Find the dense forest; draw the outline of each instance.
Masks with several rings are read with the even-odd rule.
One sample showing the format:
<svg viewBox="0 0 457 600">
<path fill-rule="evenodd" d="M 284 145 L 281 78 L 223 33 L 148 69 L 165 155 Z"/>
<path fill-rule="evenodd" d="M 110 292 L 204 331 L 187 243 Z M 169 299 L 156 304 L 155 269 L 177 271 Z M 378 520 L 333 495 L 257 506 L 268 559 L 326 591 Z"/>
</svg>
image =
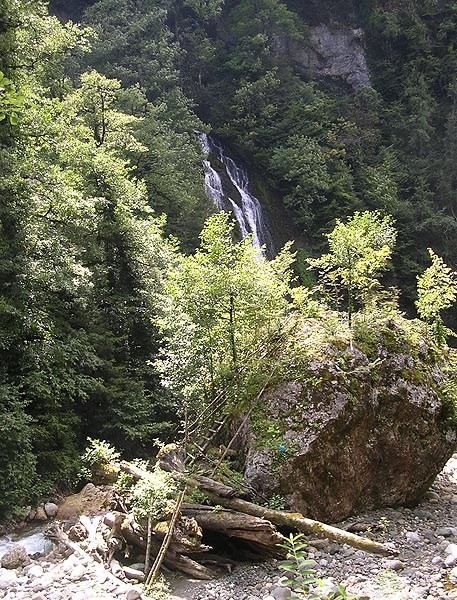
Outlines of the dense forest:
<svg viewBox="0 0 457 600">
<path fill-rule="evenodd" d="M 283 326 L 293 310 L 316 317 L 321 307 L 342 308 L 352 347 L 354 313 L 360 309 L 373 313 L 375 300 L 391 312 L 400 293 L 400 309 L 431 322 L 438 347 L 442 347 L 446 330 L 440 315 L 455 299 L 455 282 L 447 265 L 457 264 L 457 4 L 451 0 L 325 0 L 302 3 L 295 0 L 53 0 L 50 6 L 35 0 L 0 0 L 0 187 L 0 514 L 59 485 L 73 484 L 86 437 L 108 439 L 128 455 L 151 453 L 154 439 L 167 439 L 174 433 L 184 400 L 209 399 L 227 384 L 228 377 Z M 217 212 L 204 191 L 203 149 L 197 133 L 212 131 L 250 171 L 254 188 L 275 222 L 278 248 L 287 238 L 296 239 L 271 261 L 261 257 L 248 238 L 243 241 L 227 215 Z M 339 249 L 362 232 L 363 273 L 341 264 Z M 234 387 L 237 402 L 262 388 L 258 362 Z M 333 71 L 322 57 L 328 51 L 345 53 L 349 67 Z M 422 293 L 417 304 L 417 278 L 430 264 L 434 264 L 419 287 Z M 443 321 L 452 327 L 456 313 L 446 312 Z M 441 290 L 440 303 L 430 295 L 432 288 Z M 315 287 L 319 269 L 326 280 Z"/>
</svg>

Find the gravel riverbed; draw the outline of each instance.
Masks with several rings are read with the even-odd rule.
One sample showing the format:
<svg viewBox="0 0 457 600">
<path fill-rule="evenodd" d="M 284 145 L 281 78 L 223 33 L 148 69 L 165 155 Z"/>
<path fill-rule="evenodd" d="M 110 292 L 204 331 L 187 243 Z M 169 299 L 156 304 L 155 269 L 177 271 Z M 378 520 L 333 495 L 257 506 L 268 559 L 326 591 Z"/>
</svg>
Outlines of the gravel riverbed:
<svg viewBox="0 0 457 600">
<path fill-rule="evenodd" d="M 400 553 L 394 558 L 385 558 L 365 553 L 348 546 L 341 546 L 328 540 L 307 538 L 309 557 L 315 561 L 319 576 L 345 585 L 349 593 L 362 600 L 418 600 L 457 599 L 457 453 L 447 464 L 421 503 L 415 508 L 382 509 L 350 519 L 338 525 L 382 542 L 394 544 Z M 11 600 L 111 600 L 120 599 L 135 600 L 143 597 L 141 588 L 132 581 L 113 579 L 104 568 L 72 554 L 54 551 L 44 557 L 32 558 L 30 564 L 14 569 L 0 569 L 0 598 Z M 286 600 L 290 595 L 290 590 L 281 584 L 282 573 L 276 560 L 260 564 L 242 564 L 235 566 L 233 572 L 213 581 L 202 582 L 178 577 L 171 581 L 172 593 L 161 596 L 170 600 Z M 117 576 L 124 578 L 120 565 Z"/>
</svg>

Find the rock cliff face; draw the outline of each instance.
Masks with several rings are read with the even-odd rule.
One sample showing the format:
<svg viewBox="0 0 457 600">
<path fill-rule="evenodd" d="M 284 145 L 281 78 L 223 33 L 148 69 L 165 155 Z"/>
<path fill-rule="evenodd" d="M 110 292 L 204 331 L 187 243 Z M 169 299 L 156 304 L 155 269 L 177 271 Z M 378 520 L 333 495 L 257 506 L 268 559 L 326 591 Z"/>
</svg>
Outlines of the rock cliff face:
<svg viewBox="0 0 457 600">
<path fill-rule="evenodd" d="M 433 353 L 425 344 L 412 350 L 404 347 L 405 353 L 386 351 L 381 335 L 375 359 L 357 350 L 327 350 L 322 358 L 310 360 L 306 367 L 301 366 L 290 380 L 279 383 L 263 397 L 245 434 L 246 467 L 245 474 L 247 482 L 266 496 L 277 494 L 285 496 L 291 508 L 309 516 L 330 522 L 338 521 L 361 511 L 389 506 L 414 504 L 423 495 L 456 447 L 456 428 L 447 420 L 441 397 L 445 375 L 434 362 Z"/>
<path fill-rule="evenodd" d="M 355 90 L 366 85 L 370 85 L 370 80 L 363 42 L 363 29 L 321 24 L 310 28 L 309 41 L 306 46 L 291 45 L 290 55 L 297 71 L 314 79 L 324 79 L 341 80 L 349 85 Z"/>
</svg>

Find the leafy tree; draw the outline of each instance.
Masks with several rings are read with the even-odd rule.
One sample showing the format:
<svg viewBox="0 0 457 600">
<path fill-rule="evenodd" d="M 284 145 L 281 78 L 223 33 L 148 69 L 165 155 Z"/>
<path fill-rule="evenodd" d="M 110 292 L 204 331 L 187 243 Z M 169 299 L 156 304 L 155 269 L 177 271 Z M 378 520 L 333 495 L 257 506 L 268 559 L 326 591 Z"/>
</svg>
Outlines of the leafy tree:
<svg viewBox="0 0 457 600">
<path fill-rule="evenodd" d="M 421 274 L 417 279 L 417 286 L 418 298 L 416 302 L 416 306 L 420 317 L 429 322 L 432 326 L 437 340 L 440 345 L 444 344 L 446 336 L 449 332 L 444 326 L 441 313 L 454 305 L 457 299 L 457 274 L 448 267 L 444 262 L 442 258 L 437 255 L 429 247 L 428 251 L 433 264 Z"/>
<path fill-rule="evenodd" d="M 382 216 L 377 212 L 365 212 L 361 213 L 357 212 L 345 222 L 338 220 L 335 227 L 331 233 L 326 235 L 329 245 L 329 252 L 316 259 L 307 259 L 311 268 L 320 270 L 325 285 L 338 290 L 343 289 L 346 294 L 347 316 L 350 331 L 352 326 L 352 318 L 357 305 L 366 306 L 369 299 L 373 299 L 373 292 L 380 286 L 377 276 L 385 270 L 392 253 L 396 238 L 396 232 L 392 224 L 392 218 L 388 216 Z"/>
<path fill-rule="evenodd" d="M 179 12 L 181 8 L 170 3 L 170 12 L 150 0 L 121 1 L 103 0 L 86 10 L 85 19 L 98 34 L 92 53 L 85 58 L 84 64 L 111 78 L 115 77 L 124 86 L 130 88 L 118 94 L 118 106 L 123 112 L 140 119 L 134 129 L 135 136 L 149 151 L 144 152 L 132 145 L 129 149 L 130 158 L 137 168 L 137 174 L 147 182 L 149 204 L 158 214 L 163 213 L 167 215 L 165 231 L 179 237 L 186 252 L 194 249 L 198 241 L 198 234 L 210 211 L 202 183 L 202 148 L 195 131 L 206 128 L 194 113 L 192 103 L 180 87 L 179 63 L 184 57 L 168 26 L 168 16 L 175 10 Z M 217 2 L 208 2 L 208 10 L 217 10 Z M 194 7 L 205 11 L 205 4 L 192 3 Z"/>
<path fill-rule="evenodd" d="M 329 191 L 331 179 L 329 175 L 324 153 L 318 143 L 313 139 L 306 136 L 294 135 L 287 141 L 287 146 L 281 146 L 274 151 L 272 158 L 272 168 L 285 180 L 295 184 L 292 194 L 285 198 L 285 202 L 297 212 L 299 216 L 297 220 L 304 225 L 309 225 L 316 205 L 325 200 L 325 193 Z"/>
<path fill-rule="evenodd" d="M 278 330 L 288 309 L 287 296 L 291 277 L 290 267 L 294 257 L 287 246 L 274 261 L 270 262 L 260 256 L 249 237 L 237 243 L 233 242 L 233 225 L 227 213 L 221 212 L 209 218 L 201 234 L 201 246 L 193 256 L 182 257 L 177 266 L 170 274 L 167 289 L 173 301 L 165 322 L 171 336 L 171 346 L 168 354 L 166 367 L 168 375 L 188 396 L 208 394 L 213 394 L 226 375 L 245 363 L 248 358 L 268 337 Z"/>
<path fill-rule="evenodd" d="M 18 122 L 19 115 L 23 107 L 24 101 L 24 97 L 22 93 L 17 90 L 12 81 L 5 77 L 4 73 L 0 71 L 0 121 L 8 119 L 11 125 L 16 125 Z"/>
<path fill-rule="evenodd" d="M 162 304 L 162 275 L 168 263 L 169 248 L 162 236 L 163 222 L 152 214 L 144 184 L 134 177 L 128 158 L 147 151 L 132 133 L 140 118 L 117 111 L 120 83 L 93 71 L 82 75 L 80 87 L 73 89 L 67 75 L 78 41 L 88 39 L 85 30 L 48 16 L 42 4 L 7 2 L 14 35 L 0 32 L 2 45 L 9 53 L 8 63 L 14 66 L 14 78 L 27 106 L 15 128 L 4 122 L 0 128 L 0 165 L 2 169 L 0 219 L 0 415 L 10 434 L 3 439 L 0 482 L 1 513 L 36 494 L 46 493 L 53 484 L 72 479 L 81 442 L 88 435 L 105 434 L 125 449 L 140 450 L 170 424 L 172 397 L 162 386 L 152 362 L 161 342 L 154 322 Z"/>
</svg>

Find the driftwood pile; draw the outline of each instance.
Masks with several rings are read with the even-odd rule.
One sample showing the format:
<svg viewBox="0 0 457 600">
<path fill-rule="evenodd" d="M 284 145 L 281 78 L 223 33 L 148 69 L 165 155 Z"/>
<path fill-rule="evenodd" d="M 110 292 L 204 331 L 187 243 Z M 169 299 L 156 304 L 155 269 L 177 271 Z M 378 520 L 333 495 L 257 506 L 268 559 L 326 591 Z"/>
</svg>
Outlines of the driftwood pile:
<svg viewBox="0 0 457 600">
<path fill-rule="evenodd" d="M 95 545 L 87 550 L 97 561 L 109 564 L 116 553 L 127 551 L 144 559 L 144 573 L 125 570 L 129 577 L 141 581 L 154 579 L 160 567 L 183 572 L 195 578 L 210 579 L 216 575 L 216 569 L 222 567 L 230 570 L 234 563 L 226 551 L 230 549 L 236 558 L 260 559 L 269 556 L 277 556 L 282 552 L 278 544 L 284 539 L 277 527 L 285 531 L 291 530 L 328 538 L 368 552 L 384 555 L 397 554 L 394 549 L 346 531 L 306 518 L 300 514 L 266 508 L 242 498 L 243 493 L 237 489 L 195 472 L 189 472 L 179 451 L 173 450 L 159 457 L 161 469 L 174 472 L 175 476 L 182 481 L 182 490 L 172 512 L 167 517 L 167 521 L 153 524 L 149 521 L 138 522 L 121 502 L 121 509 L 106 514 L 103 519 L 104 532 L 103 551 L 97 553 Z M 138 480 L 148 477 L 149 473 L 128 462 L 122 461 L 119 469 Z M 186 492 L 196 488 L 205 494 L 212 505 L 195 504 L 187 501 Z M 55 533 L 55 538 L 66 544 L 74 544 L 62 531 Z"/>
</svg>

